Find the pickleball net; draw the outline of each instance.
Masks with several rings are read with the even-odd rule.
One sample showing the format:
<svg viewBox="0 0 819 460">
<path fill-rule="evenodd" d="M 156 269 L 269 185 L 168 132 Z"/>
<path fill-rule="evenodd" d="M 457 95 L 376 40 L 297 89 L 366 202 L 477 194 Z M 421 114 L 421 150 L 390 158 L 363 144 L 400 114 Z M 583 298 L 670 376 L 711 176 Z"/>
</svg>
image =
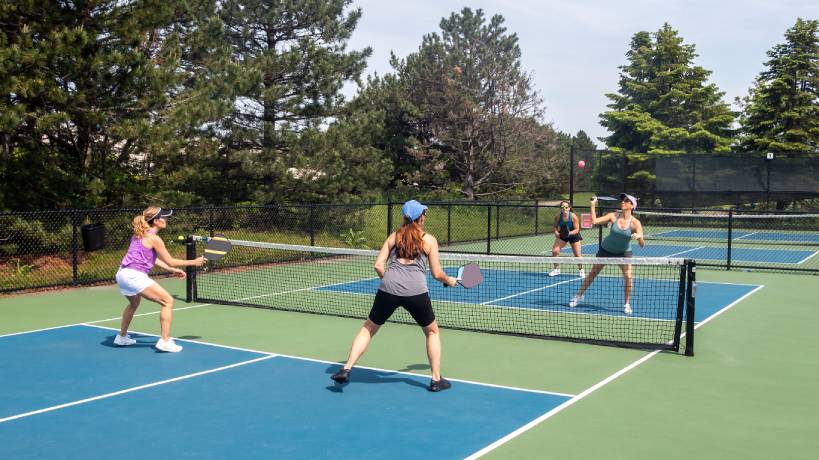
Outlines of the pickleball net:
<svg viewBox="0 0 819 460">
<path fill-rule="evenodd" d="M 438 323 L 444 328 L 567 340 L 628 347 L 680 351 L 683 336 L 686 354 L 693 354 L 694 294 L 694 261 L 675 258 L 631 258 L 627 259 L 506 256 L 440 253 L 442 267 L 451 277 L 466 263 L 478 263 L 484 278 L 483 283 L 472 289 L 446 288 L 428 273 L 427 283 Z M 378 250 L 319 247 L 238 240 L 230 240 L 234 248 L 224 258 L 198 270 L 191 270 L 188 282 L 190 300 L 207 303 L 265 308 L 363 319 L 367 317 L 380 281 L 373 267 Z M 578 263 L 588 275 L 596 264 L 601 266 L 601 271 L 578 304 L 572 307 L 570 302 L 584 281 L 578 275 Z M 624 313 L 625 280 L 620 267 L 629 263 L 632 273 L 631 314 Z M 208 237 L 189 237 L 188 256 L 193 257 L 202 252 L 202 244 Z M 414 324 L 410 314 L 399 308 L 389 321 Z M 556 264 L 561 268 L 561 275 L 549 276 Z"/>
</svg>

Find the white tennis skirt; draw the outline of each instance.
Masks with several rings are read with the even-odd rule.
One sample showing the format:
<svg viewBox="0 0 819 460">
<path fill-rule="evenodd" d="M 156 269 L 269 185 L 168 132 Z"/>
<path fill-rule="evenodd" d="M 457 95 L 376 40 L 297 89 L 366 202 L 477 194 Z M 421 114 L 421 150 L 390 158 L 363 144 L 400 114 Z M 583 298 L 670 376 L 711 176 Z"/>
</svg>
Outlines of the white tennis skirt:
<svg viewBox="0 0 819 460">
<path fill-rule="evenodd" d="M 155 281 L 150 278 L 147 274 L 140 271 L 129 268 L 120 268 L 116 275 L 116 280 L 121 293 L 126 296 L 133 296 L 137 295 L 147 288 L 155 284 Z"/>
</svg>

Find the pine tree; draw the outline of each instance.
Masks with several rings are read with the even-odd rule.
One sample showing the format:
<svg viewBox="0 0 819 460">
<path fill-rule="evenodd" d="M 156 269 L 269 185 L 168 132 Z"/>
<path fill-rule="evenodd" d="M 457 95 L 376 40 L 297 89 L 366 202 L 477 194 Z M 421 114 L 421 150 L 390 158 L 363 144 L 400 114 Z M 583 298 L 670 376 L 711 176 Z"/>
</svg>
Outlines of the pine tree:
<svg viewBox="0 0 819 460">
<path fill-rule="evenodd" d="M 611 110 L 601 114 L 601 124 L 612 133 L 603 139 L 610 148 L 636 152 L 654 152 L 663 153 L 688 152 L 728 151 L 732 142 L 731 125 L 735 118 L 727 104 L 722 101 L 723 93 L 712 83 L 706 83 L 711 72 L 692 64 L 696 56 L 694 45 L 686 45 L 676 31 L 668 23 L 655 33 L 639 32 L 633 36 L 627 56 L 628 64 L 621 66 L 619 93 L 606 95 L 612 102 L 608 106 Z"/>
<path fill-rule="evenodd" d="M 76 2 L 49 0 L 23 0 L 1 4 L 0 12 L 0 133 L 5 161 L 4 196 L 8 208 L 49 208 L 65 206 L 107 206 L 132 199 L 140 201 L 145 185 L 139 178 L 141 159 L 146 144 L 154 139 L 154 116 L 166 101 L 166 88 L 175 81 L 178 56 L 175 49 L 163 46 L 162 31 L 176 20 L 177 10 L 172 2 L 153 0 L 130 2 L 100 0 Z"/>
<path fill-rule="evenodd" d="M 799 19 L 785 34 L 785 43 L 775 45 L 767 54 L 770 59 L 765 63 L 766 69 L 757 78 L 748 95 L 741 102 L 743 109 L 740 119 L 742 135 L 741 148 L 748 151 L 817 152 L 819 148 L 819 21 Z"/>
<path fill-rule="evenodd" d="M 341 113 L 343 102 L 341 90 L 345 82 L 358 81 L 372 50 L 348 51 L 346 45 L 361 15 L 361 9 L 347 10 L 352 0 L 291 0 L 283 2 L 271 2 L 263 0 L 226 0 L 222 6 L 221 16 L 226 28 L 225 39 L 233 49 L 233 61 L 240 66 L 242 79 L 236 83 L 241 89 L 236 95 L 233 110 L 220 124 L 220 131 L 227 133 L 224 137 L 226 159 L 238 168 L 235 184 L 248 199 L 258 202 L 280 201 L 290 199 L 300 184 L 310 188 L 300 166 L 311 152 L 305 151 L 303 141 L 313 145 L 319 130 Z"/>
</svg>

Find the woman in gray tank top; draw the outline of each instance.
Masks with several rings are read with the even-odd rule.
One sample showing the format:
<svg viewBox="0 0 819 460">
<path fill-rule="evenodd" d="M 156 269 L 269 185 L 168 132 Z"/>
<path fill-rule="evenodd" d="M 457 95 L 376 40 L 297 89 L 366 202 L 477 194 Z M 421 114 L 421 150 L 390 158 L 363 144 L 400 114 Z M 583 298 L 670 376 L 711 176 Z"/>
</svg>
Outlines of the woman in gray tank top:
<svg viewBox="0 0 819 460">
<path fill-rule="evenodd" d="M 437 240 L 431 235 L 423 232 L 426 216 L 427 207 L 412 199 L 402 206 L 404 221 L 400 229 L 385 240 L 373 267 L 381 280 L 372 308 L 367 319 L 354 339 L 346 364 L 330 378 L 340 384 L 348 382 L 352 368 L 366 350 L 372 338 L 399 306 L 405 308 L 424 331 L 426 338 L 426 347 L 432 375 L 428 390 L 435 392 L 448 389 L 452 384 L 440 375 L 441 343 L 437 324 L 428 291 L 426 271 L 429 267 L 435 279 L 449 286 L 455 286 L 458 281 L 441 270 Z"/>
<path fill-rule="evenodd" d="M 645 246 L 643 231 L 640 221 L 631 214 L 637 205 L 637 200 L 633 196 L 623 193 L 619 195 L 621 208 L 619 212 L 611 212 L 598 218 L 596 212 L 597 197 L 591 197 L 591 213 L 594 225 L 610 224 L 610 232 L 601 243 L 597 257 L 628 258 L 632 256 L 631 247 L 631 241 L 637 241 L 641 248 Z M 630 264 L 620 265 L 624 278 L 624 305 L 623 310 L 625 314 L 632 314 L 632 309 L 630 304 L 631 292 L 633 284 L 632 269 Z M 584 294 L 605 265 L 595 264 L 576 295 L 570 300 L 569 307 L 573 308 L 582 303 Z"/>
</svg>

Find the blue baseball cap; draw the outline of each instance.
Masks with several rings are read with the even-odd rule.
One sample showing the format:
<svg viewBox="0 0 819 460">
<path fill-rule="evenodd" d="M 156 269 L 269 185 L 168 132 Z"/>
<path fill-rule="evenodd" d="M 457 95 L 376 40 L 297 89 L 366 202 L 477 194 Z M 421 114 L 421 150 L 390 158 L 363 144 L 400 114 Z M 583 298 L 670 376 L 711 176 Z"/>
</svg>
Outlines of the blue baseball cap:
<svg viewBox="0 0 819 460">
<path fill-rule="evenodd" d="M 428 208 L 428 207 L 415 200 L 410 200 L 405 203 L 402 207 L 402 212 L 403 216 L 413 221 L 417 220 Z"/>
</svg>

